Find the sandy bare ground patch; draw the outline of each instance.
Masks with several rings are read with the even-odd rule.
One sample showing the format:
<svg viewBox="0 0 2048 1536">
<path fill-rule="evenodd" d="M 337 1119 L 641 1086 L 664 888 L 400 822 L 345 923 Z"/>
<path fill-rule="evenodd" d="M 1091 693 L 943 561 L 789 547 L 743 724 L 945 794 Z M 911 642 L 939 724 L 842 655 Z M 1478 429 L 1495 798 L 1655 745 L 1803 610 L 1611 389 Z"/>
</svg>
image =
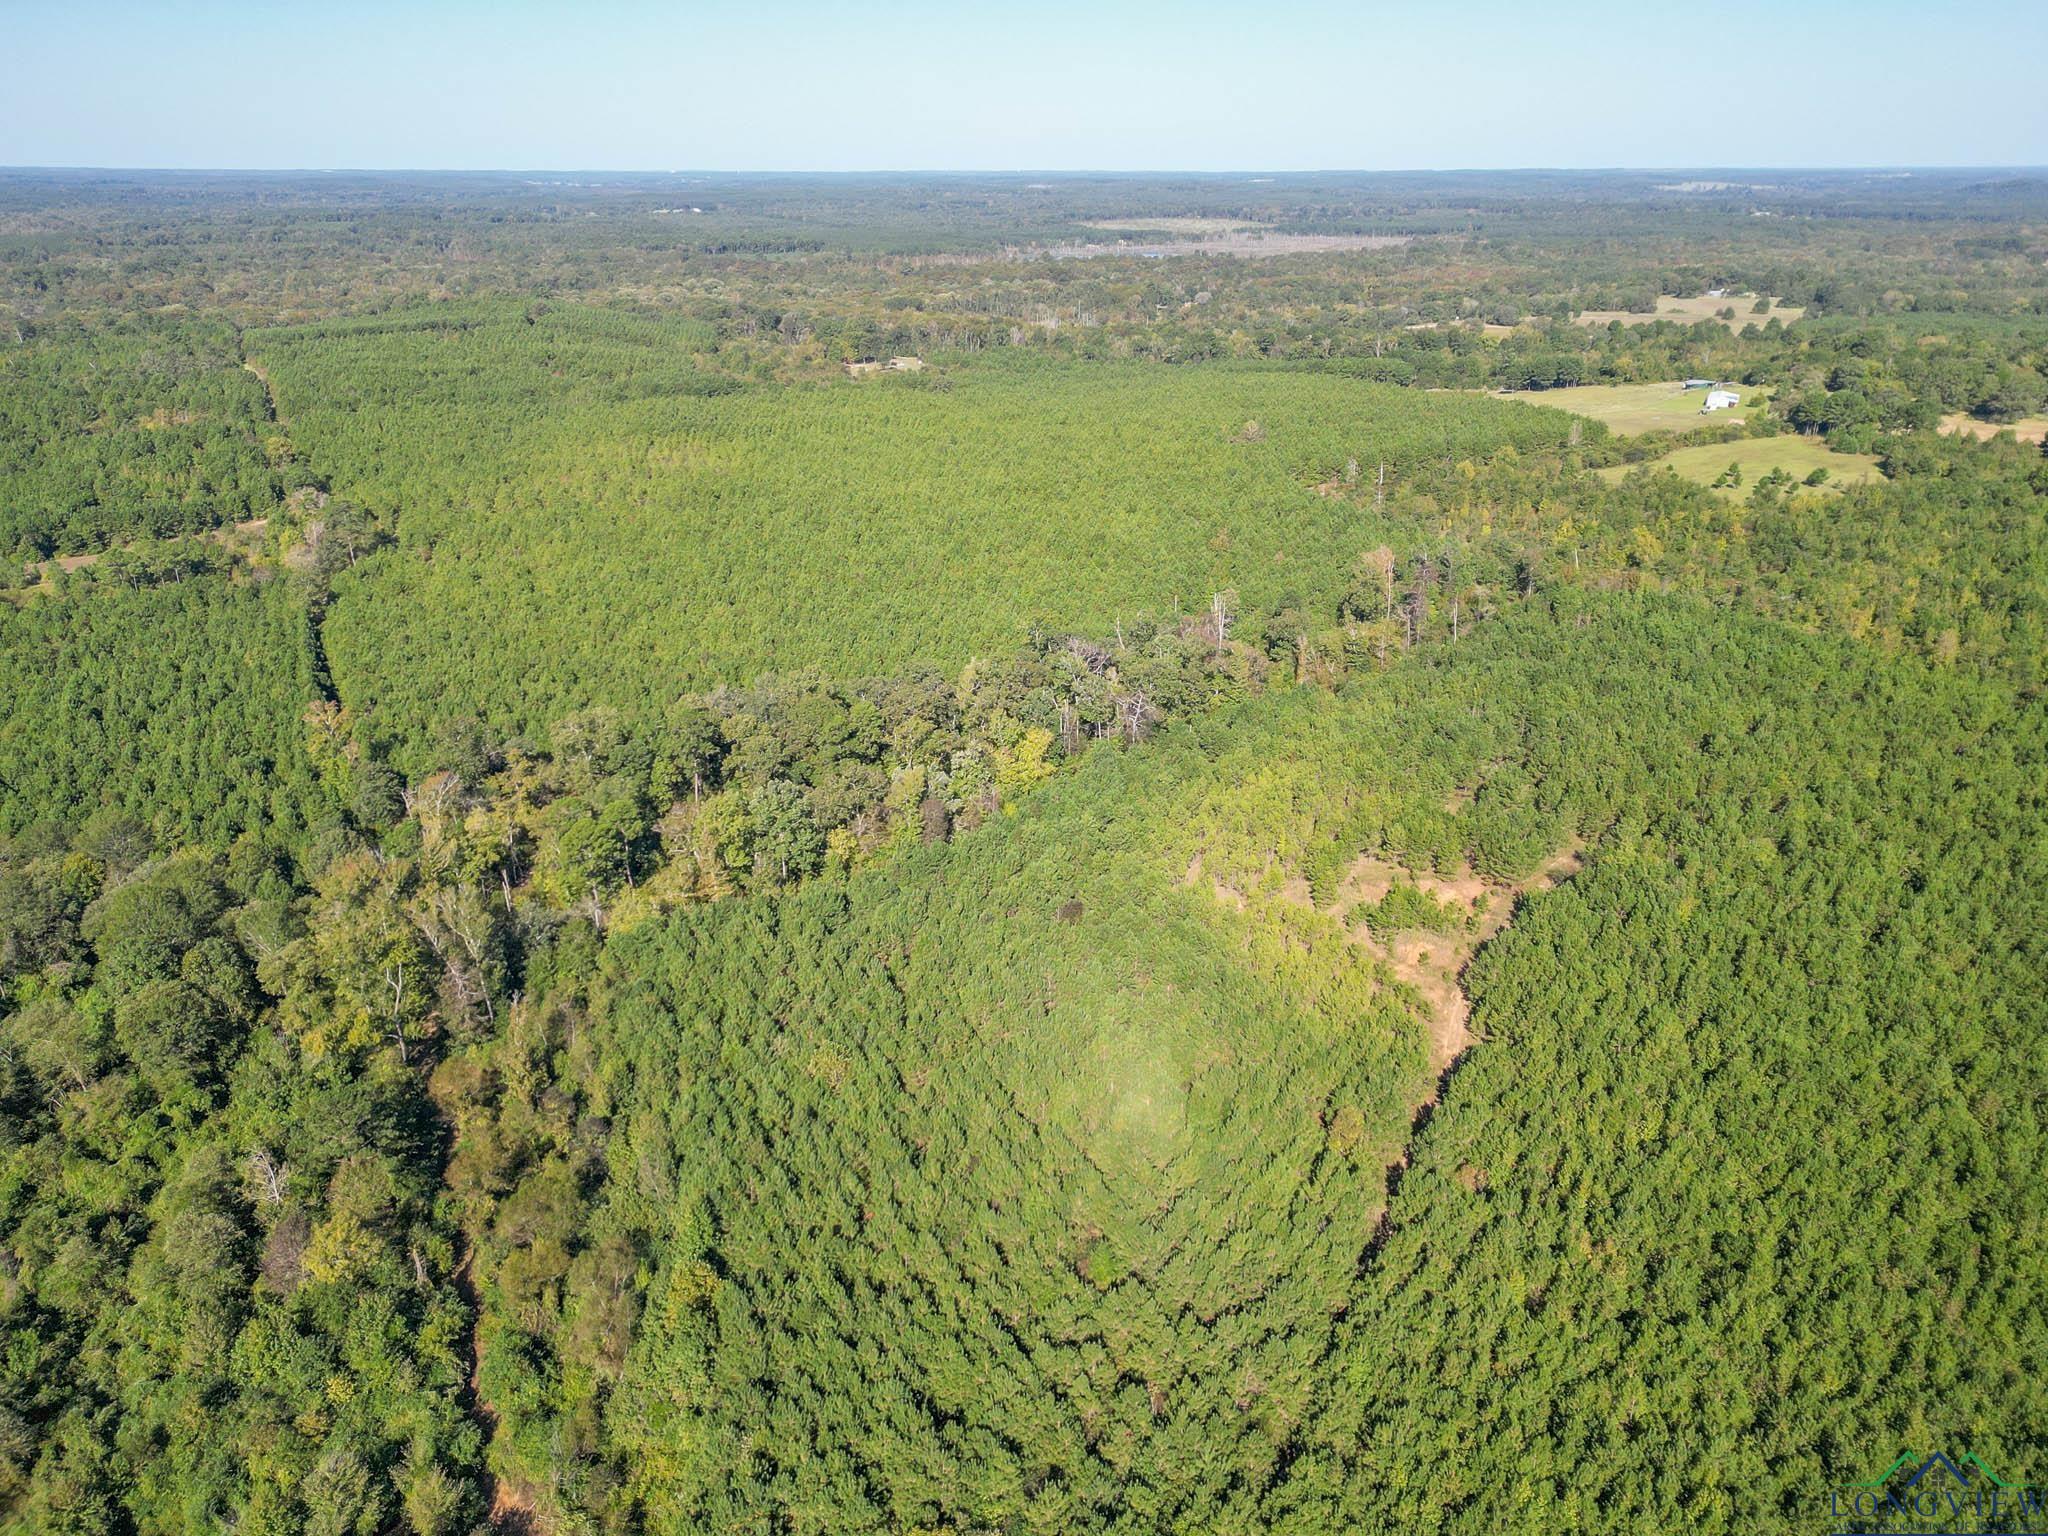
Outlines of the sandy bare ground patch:
<svg viewBox="0 0 2048 1536">
<path fill-rule="evenodd" d="M 1429 1070 L 1421 1094 L 1410 1106 L 1409 1139 L 1386 1171 L 1386 1199 L 1379 1211 L 1379 1230 L 1365 1253 L 1369 1263 L 1388 1233 L 1392 1204 L 1409 1164 L 1413 1139 L 1423 1131 L 1464 1055 L 1479 1041 L 1469 1028 L 1471 1004 L 1462 984 L 1465 970 L 1482 945 L 1510 925 L 1522 897 L 1553 889 L 1583 867 L 1583 844 L 1576 838 L 1529 875 L 1514 882 L 1491 881 L 1467 866 L 1448 876 L 1425 870 L 1412 870 L 1368 854 L 1347 867 L 1331 911 L 1340 917 L 1360 901 L 1378 901 L 1396 884 L 1410 881 L 1439 901 L 1458 905 L 1473 919 L 1461 932 L 1396 931 L 1380 939 L 1363 923 L 1345 924 L 1346 939 L 1371 954 L 1392 979 L 1421 1001 L 1429 1037 Z M 1244 912 L 1248 904 L 1246 895 L 1213 876 L 1208 881 L 1217 902 Z M 1314 904 L 1307 881 L 1298 877 L 1288 879 L 1277 894 L 1286 902 L 1306 906 Z M 1178 884 L 1195 889 L 1206 874 L 1199 853 L 1192 859 Z M 1471 1189 L 1484 1179 L 1483 1171 L 1461 1167 L 1459 1174 Z"/>
<path fill-rule="evenodd" d="M 1367 854 L 1347 867 L 1330 911 L 1340 918 L 1361 903 L 1376 903 L 1398 884 L 1411 883 L 1435 900 L 1458 908 L 1472 920 L 1463 932 L 1398 931 L 1380 939 L 1364 923 L 1346 924 L 1347 939 L 1368 951 L 1422 1000 L 1430 1041 L 1430 1091 L 1415 1107 L 1418 1115 L 1434 1104 L 1446 1072 L 1476 1040 L 1469 1028 L 1471 1005 L 1462 985 L 1464 971 L 1480 947 L 1510 924 L 1520 898 L 1552 889 L 1583 867 L 1583 846 L 1576 841 L 1555 852 L 1537 871 L 1515 882 L 1491 881 L 1466 865 L 1450 875 L 1410 868 Z M 1247 909 L 1247 896 L 1219 878 L 1208 882 L 1216 900 L 1241 912 Z M 1297 905 L 1314 905 L 1307 880 L 1293 876 L 1280 887 L 1279 898 Z M 1203 876 L 1200 856 L 1191 861 L 1181 883 L 1195 887 Z"/>
<path fill-rule="evenodd" d="M 1410 882 L 1435 900 L 1458 908 L 1473 920 L 1463 933 L 1402 931 L 1377 939 L 1364 923 L 1348 925 L 1349 938 L 1382 959 L 1397 978 L 1423 998 L 1430 1030 L 1432 1083 L 1440 1083 L 1442 1073 L 1476 1040 L 1469 1028 L 1471 1005 L 1462 985 L 1463 972 L 1477 950 L 1509 924 L 1520 896 L 1550 889 L 1581 866 L 1581 850 L 1575 844 L 1559 851 L 1534 874 L 1514 883 L 1492 882 L 1466 866 L 1448 877 L 1429 870 L 1416 871 L 1370 856 L 1362 856 L 1349 867 L 1339 889 L 1336 910 L 1341 915 L 1357 904 L 1378 902 L 1397 884 Z M 1436 1087 L 1418 1110 L 1434 1102 Z"/>
<path fill-rule="evenodd" d="M 1471 912 L 1479 897 L 1488 893 L 1490 885 L 1467 866 L 1449 878 L 1430 871 L 1411 871 L 1400 865 L 1363 855 L 1349 866 L 1339 890 L 1337 909 L 1341 913 L 1357 902 L 1378 902 L 1397 884 L 1411 883 L 1437 900 L 1456 904 Z"/>
</svg>

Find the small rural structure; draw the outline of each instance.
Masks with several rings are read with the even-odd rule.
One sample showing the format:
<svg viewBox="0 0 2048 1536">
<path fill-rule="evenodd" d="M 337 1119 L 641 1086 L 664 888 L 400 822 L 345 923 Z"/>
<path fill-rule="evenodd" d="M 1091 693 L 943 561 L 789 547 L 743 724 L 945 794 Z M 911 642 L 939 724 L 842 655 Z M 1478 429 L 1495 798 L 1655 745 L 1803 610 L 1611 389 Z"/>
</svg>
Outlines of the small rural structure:
<svg viewBox="0 0 2048 1536">
<path fill-rule="evenodd" d="M 1682 381 L 1681 388 L 1686 391 L 1711 388 L 1715 381 L 1704 378 L 1689 378 Z"/>
<path fill-rule="evenodd" d="M 1740 403 L 1740 396 L 1738 392 L 1725 388 L 1713 388 L 1707 394 L 1702 409 L 1702 414 L 1732 407 Z"/>
<path fill-rule="evenodd" d="M 915 356 L 894 356 L 885 361 L 870 359 L 844 362 L 843 367 L 848 377 L 860 378 L 885 371 L 898 372 L 921 372 L 925 366 L 923 359 Z"/>
</svg>

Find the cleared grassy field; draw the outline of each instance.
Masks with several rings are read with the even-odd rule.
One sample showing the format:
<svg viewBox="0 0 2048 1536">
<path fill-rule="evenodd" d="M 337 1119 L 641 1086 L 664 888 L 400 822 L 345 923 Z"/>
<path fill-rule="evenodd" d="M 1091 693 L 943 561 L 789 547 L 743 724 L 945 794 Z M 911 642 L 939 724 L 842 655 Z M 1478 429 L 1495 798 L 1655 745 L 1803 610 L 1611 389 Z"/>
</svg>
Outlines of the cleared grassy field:
<svg viewBox="0 0 2048 1536">
<path fill-rule="evenodd" d="M 1085 227 L 1108 230 L 1138 230 L 1159 232 L 1164 234 L 1213 235 L 1246 232 L 1261 227 L 1241 219 L 1191 216 L 1139 216 L 1123 219 L 1104 218 L 1078 221 Z"/>
<path fill-rule="evenodd" d="M 1680 298 L 1667 295 L 1660 297 L 1655 314 L 1641 314 L 1628 311 L 1589 310 L 1579 314 L 1577 324 L 1604 326 L 1617 320 L 1626 325 L 1648 324 L 1662 319 L 1688 325 L 1717 318 L 1724 309 L 1734 309 L 1735 317 L 1728 327 L 1735 332 L 1753 321 L 1760 325 L 1772 317 L 1788 325 L 1805 313 L 1803 307 L 1786 305 L 1780 300 L 1773 299 L 1773 307 L 1766 315 L 1751 314 L 1758 297 L 1754 292 L 1717 298 L 1702 295 Z"/>
<path fill-rule="evenodd" d="M 1963 413 L 1950 413 L 1942 418 L 1939 429 L 1942 433 L 1951 435 L 1970 434 L 1981 440 L 1988 440 L 1999 432 L 2009 430 L 2013 432 L 2019 441 L 2038 443 L 2048 440 L 2048 416 L 2029 416 L 2010 424 L 2002 425 L 1980 420 Z"/>
<path fill-rule="evenodd" d="M 1702 485 L 1710 485 L 1732 461 L 1741 467 L 1742 485 L 1723 489 L 1721 494 L 1738 498 L 1747 494 L 1756 481 L 1777 467 L 1802 480 L 1816 468 L 1827 468 L 1831 487 L 1868 482 L 1879 477 L 1875 456 L 1839 453 L 1827 447 L 1823 440 L 1787 435 L 1773 438 L 1756 438 L 1679 449 L 1650 462 L 1652 468 L 1664 468 Z M 1638 466 L 1612 466 L 1597 472 L 1612 481 L 1622 478 Z"/>
<path fill-rule="evenodd" d="M 1702 413 L 1706 390 L 1683 390 L 1677 381 L 1609 386 L 1595 385 L 1510 393 L 1500 396 L 1533 405 L 1554 407 L 1601 422 L 1617 433 L 1631 435 L 1655 430 L 1684 431 L 1705 425 L 1745 421 L 1748 408 L 1766 399 L 1770 391 L 1732 385 L 1742 397 L 1742 405 L 1708 415 Z"/>
</svg>

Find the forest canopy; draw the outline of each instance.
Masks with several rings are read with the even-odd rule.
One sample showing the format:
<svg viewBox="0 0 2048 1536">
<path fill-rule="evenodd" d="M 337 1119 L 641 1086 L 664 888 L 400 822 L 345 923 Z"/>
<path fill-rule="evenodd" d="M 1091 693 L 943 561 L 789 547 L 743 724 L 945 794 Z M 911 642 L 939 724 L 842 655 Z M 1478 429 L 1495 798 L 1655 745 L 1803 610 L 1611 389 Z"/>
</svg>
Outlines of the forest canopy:
<svg viewBox="0 0 2048 1536">
<path fill-rule="evenodd" d="M 2048 1461 L 2045 866 L 2048 739 L 2048 193 L 2022 172 L 1773 172 L 1770 183 L 1626 173 L 1027 178 L 0 173 L 0 1536 L 814 1532 L 1807 1531 L 1846 1489 L 1890 1497 L 1934 1449 L 2024 1494 Z M 1693 413 L 1686 383 L 1737 387 L 1743 419 Z"/>
<path fill-rule="evenodd" d="M 851 678 L 929 664 L 951 672 L 1034 625 L 1093 633 L 1204 610 L 1218 592 L 1261 612 L 1288 598 L 1333 611 L 1358 551 L 1377 541 L 1360 505 L 1316 492 L 1388 471 L 1396 485 L 1436 483 L 1473 458 L 1561 445 L 1570 423 L 1486 404 L 1288 372 L 1014 365 L 724 394 L 691 356 L 706 340 L 691 326 L 557 306 L 536 314 L 495 307 L 253 336 L 299 448 L 397 535 L 340 581 L 326 631 L 340 695 L 400 739 L 421 740 L 441 699 L 452 695 L 505 731 L 530 733 L 554 716 L 597 703 L 636 712 L 660 706 L 666 692 L 805 668 Z"/>
</svg>

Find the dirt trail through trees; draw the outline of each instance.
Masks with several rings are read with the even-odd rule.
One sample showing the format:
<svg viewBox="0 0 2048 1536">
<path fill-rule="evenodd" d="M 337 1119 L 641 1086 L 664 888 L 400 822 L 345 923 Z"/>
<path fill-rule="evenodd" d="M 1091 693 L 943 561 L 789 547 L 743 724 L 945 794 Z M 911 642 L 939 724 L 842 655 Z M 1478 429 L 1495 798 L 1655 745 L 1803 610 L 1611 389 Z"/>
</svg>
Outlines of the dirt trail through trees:
<svg viewBox="0 0 2048 1536">
<path fill-rule="evenodd" d="M 487 1527 L 503 1536 L 524 1536 L 536 1530 L 534 1506 L 525 1491 L 499 1477 L 489 1465 L 490 1446 L 498 1431 L 499 1413 L 483 1394 L 481 1379 L 484 1346 L 482 1297 L 474 1275 L 474 1246 L 467 1246 L 453 1276 L 471 1316 L 468 1333 L 469 1367 L 464 1407 L 470 1418 L 483 1431 L 486 1461 L 479 1473 L 488 1503 Z"/>
</svg>

